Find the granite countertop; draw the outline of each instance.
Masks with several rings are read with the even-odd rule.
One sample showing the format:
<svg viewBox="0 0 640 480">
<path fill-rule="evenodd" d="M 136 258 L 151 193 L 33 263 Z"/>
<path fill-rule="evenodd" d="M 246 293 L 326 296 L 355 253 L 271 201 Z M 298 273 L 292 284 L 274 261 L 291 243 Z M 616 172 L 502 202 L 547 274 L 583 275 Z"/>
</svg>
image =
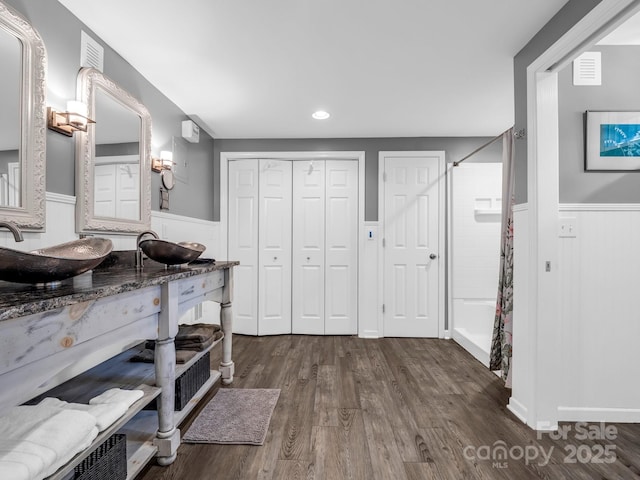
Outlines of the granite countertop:
<svg viewBox="0 0 640 480">
<path fill-rule="evenodd" d="M 131 291 L 209 272 L 226 269 L 239 264 L 237 261 L 216 261 L 203 259 L 190 264 L 171 268 L 145 258 L 143 269 L 136 269 L 133 263 L 134 252 L 113 252 L 103 263 L 92 271 L 63 281 L 55 287 L 41 286 L 0 281 L 0 321 L 1 321 L 65 307 L 74 304 Z"/>
</svg>

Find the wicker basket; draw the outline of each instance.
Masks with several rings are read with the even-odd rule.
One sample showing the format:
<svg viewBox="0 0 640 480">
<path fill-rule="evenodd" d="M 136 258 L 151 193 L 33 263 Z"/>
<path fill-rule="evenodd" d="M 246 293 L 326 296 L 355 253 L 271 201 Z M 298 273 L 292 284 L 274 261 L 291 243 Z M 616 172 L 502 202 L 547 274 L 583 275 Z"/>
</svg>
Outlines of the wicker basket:
<svg viewBox="0 0 640 480">
<path fill-rule="evenodd" d="M 198 359 L 195 363 L 175 379 L 175 393 L 174 398 L 175 406 L 175 410 L 182 410 L 203 385 L 210 379 L 210 352 L 206 352 L 202 357 Z M 157 410 L 157 401 L 153 401 L 144 409 Z"/>
<path fill-rule="evenodd" d="M 125 480 L 127 476 L 126 436 L 122 434 L 114 434 L 99 446 L 80 463 L 74 470 L 74 480 Z"/>
</svg>

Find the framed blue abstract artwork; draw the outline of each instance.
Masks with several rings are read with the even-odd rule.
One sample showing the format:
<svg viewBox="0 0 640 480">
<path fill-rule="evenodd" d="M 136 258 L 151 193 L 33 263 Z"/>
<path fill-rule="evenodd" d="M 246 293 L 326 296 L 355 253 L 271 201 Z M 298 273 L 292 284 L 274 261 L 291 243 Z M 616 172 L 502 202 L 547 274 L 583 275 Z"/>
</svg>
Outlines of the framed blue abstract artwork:
<svg viewBox="0 0 640 480">
<path fill-rule="evenodd" d="M 640 112 L 634 111 L 621 111 L 617 112 L 599 111 L 586 111 L 585 171 L 621 171 L 640 170 Z"/>
</svg>

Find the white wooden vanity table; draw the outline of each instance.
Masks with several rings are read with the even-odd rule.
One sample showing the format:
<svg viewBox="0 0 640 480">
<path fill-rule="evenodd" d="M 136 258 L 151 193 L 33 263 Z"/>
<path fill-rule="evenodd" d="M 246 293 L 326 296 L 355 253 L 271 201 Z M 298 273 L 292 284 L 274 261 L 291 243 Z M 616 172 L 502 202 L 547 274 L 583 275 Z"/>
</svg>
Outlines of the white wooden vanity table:
<svg viewBox="0 0 640 480">
<path fill-rule="evenodd" d="M 225 385 L 233 381 L 231 300 L 233 289 L 233 268 L 238 262 L 203 263 L 194 266 L 169 268 L 148 260 L 140 271 L 113 254 L 103 265 L 92 272 L 65 281 L 55 288 L 0 282 L 0 412 L 45 393 L 70 401 L 84 403 L 97 394 L 113 387 L 142 389 L 145 394 L 119 421 L 98 436 L 91 447 L 77 456 L 50 478 L 63 479 L 88 454 L 113 433 L 119 432 L 127 434 L 128 479 L 132 479 L 155 456 L 160 466 L 174 462 L 180 441 L 180 432 L 176 427 L 220 377 Z M 196 362 L 206 351 L 184 365 L 176 365 L 174 339 L 178 330 L 178 320 L 183 313 L 206 300 L 221 303 L 220 321 L 224 336 L 222 340 L 222 361 L 218 371 L 213 370 L 210 379 L 181 411 L 174 412 L 174 382 L 176 377 Z M 131 349 L 147 339 L 156 339 L 154 365 L 130 362 Z M 157 398 L 157 412 L 142 409 Z"/>
</svg>

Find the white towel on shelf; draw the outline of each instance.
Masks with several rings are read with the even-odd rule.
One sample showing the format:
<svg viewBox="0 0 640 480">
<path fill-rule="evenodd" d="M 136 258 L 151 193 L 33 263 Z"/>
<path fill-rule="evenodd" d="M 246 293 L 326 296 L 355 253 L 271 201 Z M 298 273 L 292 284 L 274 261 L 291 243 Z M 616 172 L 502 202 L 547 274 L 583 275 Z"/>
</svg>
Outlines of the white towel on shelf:
<svg viewBox="0 0 640 480">
<path fill-rule="evenodd" d="M 116 388 L 112 388 L 93 398 L 89 402 L 90 405 L 117 403 L 124 403 L 128 408 L 144 396 L 144 392 L 141 390 L 128 390 Z"/>
<path fill-rule="evenodd" d="M 41 479 L 52 474 L 79 452 L 88 447 L 98 434 L 95 417 L 86 412 L 74 410 L 64 410 L 44 406 L 14 406 L 7 414 L 0 418 L 0 478 L 22 480 L 23 478 L 28 480 Z"/>
<path fill-rule="evenodd" d="M 126 404 L 121 402 L 100 404 L 91 405 L 75 403 L 71 403 L 51 397 L 47 397 L 40 402 L 39 405 L 62 409 L 85 411 L 96 417 L 96 425 L 100 433 L 110 426 L 127 412 L 128 408 Z"/>
</svg>

